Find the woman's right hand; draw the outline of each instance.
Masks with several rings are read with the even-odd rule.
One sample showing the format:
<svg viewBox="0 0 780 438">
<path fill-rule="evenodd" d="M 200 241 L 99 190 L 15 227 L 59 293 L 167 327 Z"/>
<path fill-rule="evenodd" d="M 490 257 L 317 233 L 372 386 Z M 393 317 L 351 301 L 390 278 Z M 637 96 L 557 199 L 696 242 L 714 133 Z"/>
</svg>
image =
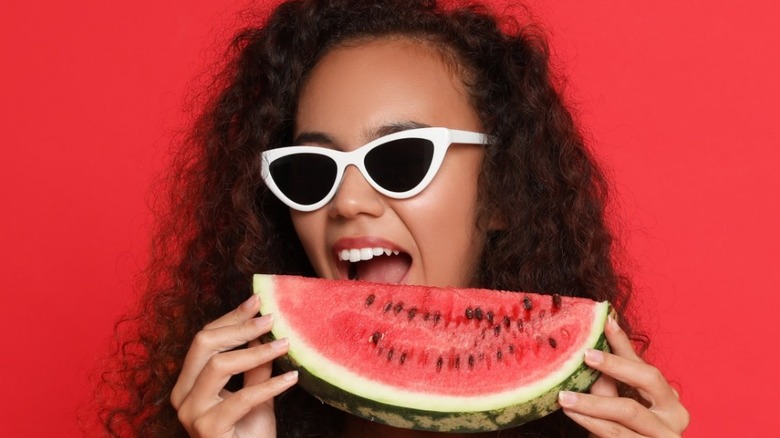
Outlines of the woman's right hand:
<svg viewBox="0 0 780 438">
<path fill-rule="evenodd" d="M 202 438 L 276 437 L 276 424 L 273 406 L 273 398 L 297 382 L 297 373 L 293 371 L 271 378 L 272 359 L 286 354 L 288 347 L 286 338 L 263 344 L 256 340 L 262 335 L 269 332 L 272 326 L 272 314 L 258 317 L 259 299 L 254 295 L 236 309 L 205 326 L 195 337 L 185 359 L 182 370 L 172 391 L 171 402 L 178 413 L 179 419 L 190 436 Z M 232 393 L 224 388 L 230 377 L 244 372 L 244 384 L 241 390 Z M 245 349 L 235 348 L 248 343 Z"/>
</svg>

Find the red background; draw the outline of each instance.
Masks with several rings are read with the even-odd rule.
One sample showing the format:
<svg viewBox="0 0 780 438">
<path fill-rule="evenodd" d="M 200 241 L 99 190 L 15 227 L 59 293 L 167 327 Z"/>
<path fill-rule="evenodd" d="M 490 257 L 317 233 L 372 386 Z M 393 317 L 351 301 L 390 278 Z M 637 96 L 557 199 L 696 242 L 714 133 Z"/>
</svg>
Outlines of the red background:
<svg viewBox="0 0 780 438">
<path fill-rule="evenodd" d="M 779 436 L 780 424 L 774 419 L 777 364 L 765 354 L 778 344 L 778 211 L 780 125 L 777 116 L 780 33 L 776 25 L 780 8 L 775 1 L 706 1 L 573 1 L 538 2 L 535 11 L 549 29 L 557 64 L 569 77 L 568 95 L 576 104 L 598 155 L 607 162 L 617 187 L 616 202 L 626 222 L 625 239 L 634 264 L 638 301 L 653 341 L 652 358 L 677 385 L 693 417 L 688 437 Z M 115 319 L 136 302 L 131 283 L 144 260 L 149 220 L 147 201 L 153 175 L 162 168 L 169 140 L 181 123 L 181 109 L 196 76 L 219 51 L 219 43 L 244 3 L 233 1 L 110 2 L 94 0 L 74 2 L 5 0 L 0 8 L 0 332 L 0 417 L 4 436 L 78 436 L 75 411 L 91 394 L 88 376 L 106 347 Z"/>
</svg>

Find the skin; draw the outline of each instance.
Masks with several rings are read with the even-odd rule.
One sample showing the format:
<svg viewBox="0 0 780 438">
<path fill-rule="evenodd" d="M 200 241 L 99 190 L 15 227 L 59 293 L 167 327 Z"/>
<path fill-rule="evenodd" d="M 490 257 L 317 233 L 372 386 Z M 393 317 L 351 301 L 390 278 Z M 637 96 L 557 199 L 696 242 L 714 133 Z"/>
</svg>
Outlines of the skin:
<svg viewBox="0 0 780 438">
<path fill-rule="evenodd" d="M 308 256 L 319 277 L 344 279 L 346 271 L 333 254 L 342 246 L 378 242 L 402 251 L 411 256 L 411 264 L 402 282 L 435 285 L 471 286 L 474 264 L 483 247 L 486 230 L 476 226 L 477 182 L 483 153 L 479 146 L 453 145 L 432 184 L 413 199 L 397 200 L 387 198 L 372 189 L 357 170 L 349 167 L 337 194 L 328 205 L 314 212 L 291 212 L 293 223 Z M 442 126 L 479 132 L 481 126 L 455 70 L 433 49 L 411 40 L 387 38 L 333 49 L 318 62 L 301 90 L 295 128 L 296 136 L 318 139 L 317 145 L 349 151 L 402 125 Z M 271 378 L 271 361 L 287 352 L 286 340 L 261 345 L 255 340 L 272 328 L 272 316 L 256 317 L 260 305 L 254 296 L 238 308 L 208 325 L 195 338 L 170 398 L 183 425 L 192 437 L 276 436 L 273 398 L 298 381 L 294 372 Z M 679 437 L 690 420 L 676 393 L 660 372 L 637 356 L 627 336 L 612 319 L 605 330 L 613 353 L 588 352 L 585 363 L 603 373 L 589 394 L 561 393 L 559 400 L 566 414 L 598 437 Z M 420 437 L 440 434 L 391 428 L 348 416 L 345 437 Z M 617 396 L 617 380 L 636 388 L 648 404 Z M 244 372 L 245 387 L 234 394 L 223 389 L 230 376 Z M 233 350 L 247 343 L 249 348 Z"/>
<path fill-rule="evenodd" d="M 463 287 L 471 285 L 477 254 L 481 253 L 485 232 L 476 228 L 477 184 L 483 153 L 481 146 L 455 145 L 449 149 L 442 166 L 431 184 L 420 194 L 410 199 L 398 200 L 385 197 L 374 190 L 355 168 L 348 168 L 339 190 L 329 205 L 312 212 L 291 212 L 293 223 L 303 246 L 318 275 L 330 279 L 345 278 L 344 263 L 339 263 L 335 255 L 344 244 L 360 246 L 360 242 L 382 242 L 411 256 L 411 265 L 402 283 Z M 356 47 L 336 48 L 324 57 L 313 70 L 302 90 L 296 120 L 296 136 L 312 137 L 306 133 L 320 133 L 333 140 L 318 145 L 351 151 L 380 136 L 389 128 L 398 125 L 438 126 L 481 132 L 481 124 L 471 105 L 460 79 L 435 51 L 406 40 L 367 42 Z M 349 417 L 347 436 L 428 436 L 422 432 L 395 429 Z"/>
<path fill-rule="evenodd" d="M 329 205 L 312 212 L 291 211 L 294 227 L 319 277 L 335 279 L 346 278 L 346 264 L 338 262 L 336 254 L 339 249 L 366 246 L 376 243 L 408 254 L 411 258 L 411 266 L 402 283 L 460 287 L 470 285 L 476 256 L 481 253 L 485 231 L 476 230 L 477 184 L 483 153 L 482 146 L 452 145 L 436 177 L 422 193 L 410 199 L 398 200 L 385 197 L 374 190 L 355 167 L 349 167 L 337 193 Z M 436 52 L 408 41 L 377 41 L 354 47 L 337 48 L 324 57 L 313 70 L 301 92 L 296 120 L 296 137 L 311 138 L 313 133 L 323 134 L 328 141 L 315 141 L 314 145 L 349 151 L 403 126 L 438 126 L 480 132 L 481 124 L 468 101 L 460 80 L 443 62 Z"/>
</svg>

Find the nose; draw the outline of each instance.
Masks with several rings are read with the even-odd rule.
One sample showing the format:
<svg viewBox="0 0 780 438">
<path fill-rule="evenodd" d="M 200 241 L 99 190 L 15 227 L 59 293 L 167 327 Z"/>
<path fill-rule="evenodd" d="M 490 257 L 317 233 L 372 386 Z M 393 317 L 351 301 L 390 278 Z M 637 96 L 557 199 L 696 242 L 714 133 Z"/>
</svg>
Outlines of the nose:
<svg viewBox="0 0 780 438">
<path fill-rule="evenodd" d="M 352 166 L 348 166 L 345 170 L 344 174 L 336 193 L 328 206 L 330 218 L 354 218 L 362 214 L 378 217 L 383 214 L 385 206 L 382 195 L 375 190 L 371 186 L 356 167 Z"/>
</svg>

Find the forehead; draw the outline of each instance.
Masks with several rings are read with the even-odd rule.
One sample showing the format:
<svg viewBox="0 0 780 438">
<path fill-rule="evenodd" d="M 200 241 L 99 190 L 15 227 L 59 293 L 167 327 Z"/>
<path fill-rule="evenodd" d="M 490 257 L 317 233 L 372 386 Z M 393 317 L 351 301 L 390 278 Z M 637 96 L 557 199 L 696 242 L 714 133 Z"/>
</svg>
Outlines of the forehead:
<svg viewBox="0 0 780 438">
<path fill-rule="evenodd" d="M 479 123 L 470 102 L 469 96 L 452 59 L 431 43 L 407 38 L 389 38 L 353 43 L 331 49 L 314 67 L 301 88 L 296 116 L 296 133 L 303 131 L 320 131 L 335 134 L 361 131 L 363 141 L 372 130 L 383 125 L 410 122 L 434 126 L 479 130 Z"/>
</svg>

